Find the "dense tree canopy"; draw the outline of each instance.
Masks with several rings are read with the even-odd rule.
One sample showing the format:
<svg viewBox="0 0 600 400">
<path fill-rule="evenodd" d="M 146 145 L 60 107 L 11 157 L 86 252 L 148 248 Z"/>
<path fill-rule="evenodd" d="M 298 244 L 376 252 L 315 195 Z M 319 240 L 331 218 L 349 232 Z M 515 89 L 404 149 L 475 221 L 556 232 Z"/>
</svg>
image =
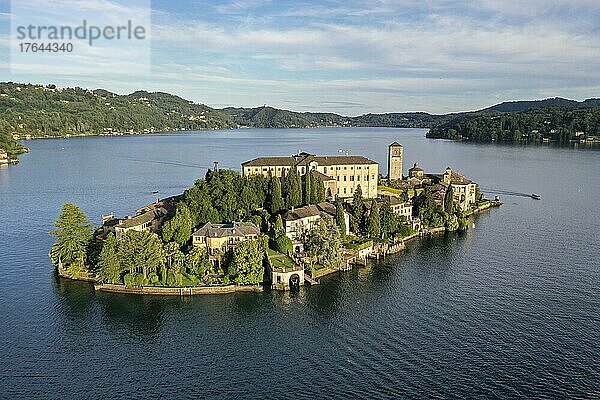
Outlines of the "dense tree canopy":
<svg viewBox="0 0 600 400">
<path fill-rule="evenodd" d="M 56 242 L 52 247 L 50 253 L 50 257 L 53 264 L 57 265 L 61 263 L 67 266 L 74 264 L 79 268 L 84 268 L 87 250 L 92 238 L 93 228 L 86 216 L 79 207 L 71 203 L 67 203 L 63 205 L 61 214 L 54 225 L 56 229 L 50 233 L 56 237 Z"/>
</svg>

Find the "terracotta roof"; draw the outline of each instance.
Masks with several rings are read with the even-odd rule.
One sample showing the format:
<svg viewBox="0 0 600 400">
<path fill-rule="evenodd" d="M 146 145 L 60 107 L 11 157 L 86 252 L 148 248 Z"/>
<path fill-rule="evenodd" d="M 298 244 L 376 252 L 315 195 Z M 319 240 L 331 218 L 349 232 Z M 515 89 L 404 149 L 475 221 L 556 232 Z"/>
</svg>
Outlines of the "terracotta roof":
<svg viewBox="0 0 600 400">
<path fill-rule="evenodd" d="M 264 166 L 305 166 L 314 161 L 323 166 L 343 165 L 364 164 L 378 164 L 374 161 L 362 156 L 318 156 L 305 153 L 301 153 L 300 155 L 284 157 L 261 157 L 242 163 L 243 167 Z"/>
<path fill-rule="evenodd" d="M 120 221 L 117 226 L 121 228 L 126 228 L 124 229 L 130 228 L 144 224 L 152 221 L 156 219 L 160 218 L 166 214 L 166 210 L 162 209 L 156 209 L 154 210 L 148 211 L 134 217 L 125 219 Z"/>
<path fill-rule="evenodd" d="M 243 237 L 251 235 L 260 235 L 260 230 L 253 222 L 231 222 L 233 223 L 219 224 L 206 223 L 193 234 L 193 236 L 220 237 Z"/>
<path fill-rule="evenodd" d="M 319 216 L 325 213 L 330 215 L 335 216 L 336 212 L 336 208 L 335 204 L 327 202 L 323 202 L 315 205 L 310 205 L 297 208 L 288 211 L 284 214 L 283 219 L 287 221 L 292 221 L 304 218 Z"/>
<path fill-rule="evenodd" d="M 401 144 L 396 141 L 394 142 L 393 143 L 389 145 L 389 147 L 396 146 L 403 147 Z"/>
<path fill-rule="evenodd" d="M 334 178 L 330 176 L 324 174 L 316 170 L 313 170 L 314 173 L 318 176 L 325 182 L 325 181 L 329 181 L 334 180 Z"/>
<path fill-rule="evenodd" d="M 452 171 L 451 179 L 451 183 L 454 184 L 463 184 L 461 185 L 469 184 L 473 183 L 473 182 L 459 173 L 455 171 Z"/>
</svg>

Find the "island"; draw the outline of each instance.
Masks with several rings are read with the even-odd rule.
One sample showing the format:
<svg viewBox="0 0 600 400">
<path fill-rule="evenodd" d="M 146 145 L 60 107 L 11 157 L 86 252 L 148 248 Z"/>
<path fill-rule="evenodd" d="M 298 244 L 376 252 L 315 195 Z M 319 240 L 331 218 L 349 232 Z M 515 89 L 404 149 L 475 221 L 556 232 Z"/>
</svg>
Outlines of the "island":
<svg viewBox="0 0 600 400">
<path fill-rule="evenodd" d="M 159 200 L 138 209 L 133 216 L 118 218 L 111 214 L 103 216 L 101 226 L 94 228 L 80 208 L 70 203 L 65 204 L 52 232 L 56 239 L 49 256 L 61 277 L 94 282 L 97 291 L 149 294 L 184 295 L 225 293 L 239 291 L 262 291 L 264 287 L 286 290 L 308 283 L 317 284 L 320 277 L 334 272 L 347 270 L 356 264 L 366 264 L 368 258 L 379 258 L 403 250 L 407 241 L 422 236 L 440 232 L 462 231 L 469 228 L 468 216 L 501 204 L 499 199 L 489 200 L 480 192 L 478 185 L 450 167 L 438 174 L 426 173 L 417 163 L 403 176 L 404 148 L 397 141 L 388 146 L 388 172 L 385 179 L 381 176 L 378 163 L 363 156 L 345 155 L 321 156 L 304 152 L 282 157 L 261 157 L 242 163 L 240 172 L 215 167 L 182 194 Z"/>
</svg>

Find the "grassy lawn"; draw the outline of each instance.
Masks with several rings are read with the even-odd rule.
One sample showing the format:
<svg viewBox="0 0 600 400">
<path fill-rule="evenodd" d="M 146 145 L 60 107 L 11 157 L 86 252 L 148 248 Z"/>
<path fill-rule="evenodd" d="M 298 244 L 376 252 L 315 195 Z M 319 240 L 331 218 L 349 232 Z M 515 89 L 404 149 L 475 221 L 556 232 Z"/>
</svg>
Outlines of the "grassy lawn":
<svg viewBox="0 0 600 400">
<path fill-rule="evenodd" d="M 295 269 L 296 265 L 287 255 L 277 252 L 269 248 L 267 251 L 270 263 L 276 269 Z"/>
</svg>

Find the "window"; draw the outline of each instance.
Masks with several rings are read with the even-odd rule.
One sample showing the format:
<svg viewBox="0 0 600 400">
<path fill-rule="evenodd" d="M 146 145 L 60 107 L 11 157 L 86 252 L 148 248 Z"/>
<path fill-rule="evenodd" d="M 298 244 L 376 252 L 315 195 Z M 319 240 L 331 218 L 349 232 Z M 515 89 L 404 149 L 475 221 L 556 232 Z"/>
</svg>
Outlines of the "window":
<svg viewBox="0 0 600 400">
<path fill-rule="evenodd" d="M 327 168 L 325 165 L 324 169 L 324 173 L 327 174 Z"/>
<path fill-rule="evenodd" d="M 337 179 L 338 182 L 340 179 L 340 177 L 339 176 L 336 177 Z"/>
<path fill-rule="evenodd" d="M 365 181 L 369 181 L 369 177 L 367 174 L 365 177 Z"/>
<path fill-rule="evenodd" d="M 341 189 L 337 188 L 337 194 L 340 194 L 340 190 Z"/>
<path fill-rule="evenodd" d="M 375 175 L 372 175 L 372 178 L 370 179 L 375 180 Z"/>
<path fill-rule="evenodd" d="M 346 188 L 343 188 L 343 193 L 346 194 Z"/>
<path fill-rule="evenodd" d="M 350 193 L 353 193 L 353 188 L 350 188 Z"/>
<path fill-rule="evenodd" d="M 347 181 L 347 177 L 345 174 L 343 177 L 343 181 Z"/>
<path fill-rule="evenodd" d="M 354 175 L 353 175 L 351 176 L 350 177 L 350 181 L 354 181 Z"/>
<path fill-rule="evenodd" d="M 357 177 L 357 181 L 358 181 L 362 180 L 360 179 L 361 177 L 359 174 Z"/>
</svg>

